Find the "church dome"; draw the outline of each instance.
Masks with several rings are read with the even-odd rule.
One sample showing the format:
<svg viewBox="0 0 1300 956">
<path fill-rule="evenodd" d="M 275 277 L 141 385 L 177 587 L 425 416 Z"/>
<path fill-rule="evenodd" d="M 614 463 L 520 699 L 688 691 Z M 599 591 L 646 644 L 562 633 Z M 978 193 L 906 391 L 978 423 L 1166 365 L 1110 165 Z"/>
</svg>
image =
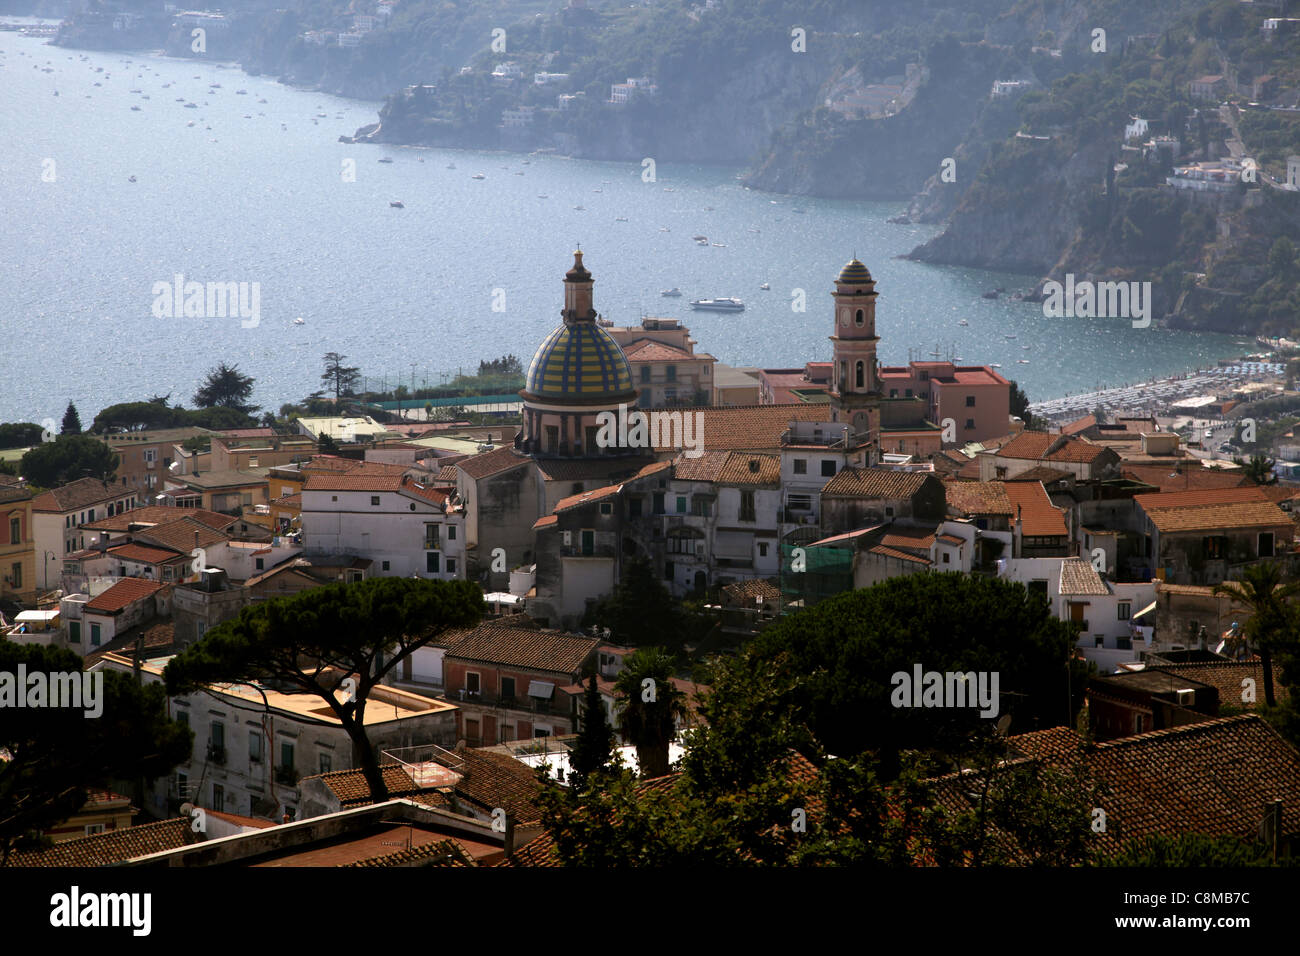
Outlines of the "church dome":
<svg viewBox="0 0 1300 956">
<path fill-rule="evenodd" d="M 607 331 L 593 322 L 572 322 L 558 327 L 547 337 L 535 353 L 526 377 L 525 390 L 531 397 L 559 403 L 571 402 L 586 403 L 634 395 L 631 370 L 622 349 Z"/>
<path fill-rule="evenodd" d="M 855 257 L 843 267 L 836 280 L 837 283 L 857 284 L 873 282 L 872 276 L 866 266 Z"/>
</svg>

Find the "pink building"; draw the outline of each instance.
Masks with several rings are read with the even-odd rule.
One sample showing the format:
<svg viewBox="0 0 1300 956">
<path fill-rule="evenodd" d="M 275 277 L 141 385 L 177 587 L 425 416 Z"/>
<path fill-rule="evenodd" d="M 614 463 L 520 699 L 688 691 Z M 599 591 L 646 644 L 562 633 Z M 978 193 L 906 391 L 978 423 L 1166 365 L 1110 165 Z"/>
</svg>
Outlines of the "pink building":
<svg viewBox="0 0 1300 956">
<path fill-rule="evenodd" d="M 882 366 L 879 371 L 880 386 L 883 399 L 919 398 L 927 404 L 926 418 L 943 428 L 945 419 L 951 419 L 955 426 L 955 444 L 962 444 L 1004 436 L 1010 431 L 1010 382 L 987 366 L 958 366 L 951 362 L 911 362 L 908 366 Z"/>
</svg>

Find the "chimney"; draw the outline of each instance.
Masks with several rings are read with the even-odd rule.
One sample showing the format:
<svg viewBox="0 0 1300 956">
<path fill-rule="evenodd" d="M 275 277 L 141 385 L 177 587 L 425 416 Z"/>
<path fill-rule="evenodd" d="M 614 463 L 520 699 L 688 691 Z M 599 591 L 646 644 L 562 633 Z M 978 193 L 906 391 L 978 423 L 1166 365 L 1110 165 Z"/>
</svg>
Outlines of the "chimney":
<svg viewBox="0 0 1300 956">
<path fill-rule="evenodd" d="M 514 814 L 507 813 L 505 820 L 505 827 L 503 847 L 506 859 L 512 859 L 514 852 L 514 842 L 515 836 L 514 832 L 515 818 Z"/>
</svg>

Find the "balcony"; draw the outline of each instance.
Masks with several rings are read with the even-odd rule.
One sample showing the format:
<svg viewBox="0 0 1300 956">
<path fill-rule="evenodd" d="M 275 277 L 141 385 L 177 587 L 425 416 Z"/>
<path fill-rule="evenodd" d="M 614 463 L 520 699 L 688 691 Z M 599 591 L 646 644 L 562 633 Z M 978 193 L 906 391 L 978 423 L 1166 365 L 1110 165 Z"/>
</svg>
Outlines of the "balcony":
<svg viewBox="0 0 1300 956">
<path fill-rule="evenodd" d="M 209 744 L 206 754 L 208 762 L 222 766 L 226 765 L 227 759 L 227 753 L 226 748 L 222 745 Z"/>
<path fill-rule="evenodd" d="M 855 448 L 870 441 L 870 431 L 855 432 L 851 430 L 815 431 L 804 432 L 797 429 L 788 429 L 781 435 L 781 446 L 812 446 L 841 450 Z"/>
<path fill-rule="evenodd" d="M 299 779 L 299 775 L 295 768 L 291 766 L 282 766 L 275 769 L 275 779 L 278 784 L 285 786 L 296 786 Z"/>
<path fill-rule="evenodd" d="M 545 715 L 564 712 L 557 709 L 553 700 L 532 697 L 518 694 L 507 696 L 484 692 L 469 692 L 461 689 L 448 693 L 447 698 L 455 703 L 473 704 L 488 709 L 521 711 L 533 714 Z"/>
</svg>

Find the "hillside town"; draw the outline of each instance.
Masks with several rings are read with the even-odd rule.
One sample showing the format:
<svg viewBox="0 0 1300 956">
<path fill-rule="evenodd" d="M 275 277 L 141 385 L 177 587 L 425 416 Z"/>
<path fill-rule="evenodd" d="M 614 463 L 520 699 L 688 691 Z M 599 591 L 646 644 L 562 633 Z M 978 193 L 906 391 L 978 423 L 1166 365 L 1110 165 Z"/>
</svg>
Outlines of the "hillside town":
<svg viewBox="0 0 1300 956">
<path fill-rule="evenodd" d="M 13 852 L 8 865 L 102 865 L 147 861 L 180 865 L 274 859 L 281 865 L 544 865 L 556 863 L 554 837 L 541 826 L 540 794 L 577 779 L 570 754 L 595 701 L 614 732 L 625 731 L 626 688 L 618 678 L 638 652 L 592 613 L 639 572 L 704 622 L 689 634 L 661 636 L 689 657 L 741 647 L 769 628 L 844 594 L 910 577 L 948 574 L 1016 583 L 1073 629 L 1075 658 L 1088 673 L 1079 724 L 1012 734 L 1007 752 L 1055 766 L 1065 740 L 1096 740 L 1089 760 L 1122 805 L 1142 808 L 1142 822 L 1108 839 L 1116 850 L 1143 836 L 1186 832 L 1185 805 L 1168 794 L 1212 775 L 1221 787 L 1197 803 L 1206 834 L 1243 837 L 1275 813 L 1277 842 L 1290 847 L 1300 829 L 1300 754 L 1253 711 L 1289 694 L 1247 634 L 1257 592 L 1224 586 L 1266 569 L 1289 575 L 1297 553 L 1296 486 L 1206 454 L 1199 425 L 1189 441 L 1185 406 L 1032 425 L 1011 413 L 1012 384 L 991 367 L 940 361 L 879 364 L 875 280 L 856 258 L 833 279 L 824 319 L 832 347 L 800 369 L 730 370 L 702 351 L 679 320 L 653 317 L 623 329 L 601 320 L 581 251 L 563 278 L 563 322 L 536 350 L 513 423 L 380 422 L 358 406 L 282 428 L 136 430 L 99 435 L 117 457 L 113 480 L 85 477 L 39 491 L 21 477 L 0 475 L 7 533 L 0 547 L 7 642 L 72 651 L 86 668 L 164 684 L 167 663 L 253 609 L 331 587 L 388 578 L 473 583 L 486 611 L 475 625 L 442 629 L 369 687 L 363 734 L 379 756 L 386 793 L 377 800 L 345 725 L 317 696 L 277 681 L 218 681 L 168 697 L 168 715 L 194 732 L 192 752 L 140 793 L 95 789 L 72 818 L 46 828 L 47 846 Z M 677 670 L 672 761 L 705 715 L 710 687 Z M 318 827 L 270 838 L 267 831 L 323 818 L 348 839 L 322 844 Z M 402 830 L 419 836 L 402 852 L 383 851 L 380 836 Z M 642 751 L 625 734 L 620 752 L 634 768 Z M 211 854 L 193 855 L 195 840 L 220 838 Z M 1230 412 L 1240 387 L 1213 407 Z"/>
</svg>

